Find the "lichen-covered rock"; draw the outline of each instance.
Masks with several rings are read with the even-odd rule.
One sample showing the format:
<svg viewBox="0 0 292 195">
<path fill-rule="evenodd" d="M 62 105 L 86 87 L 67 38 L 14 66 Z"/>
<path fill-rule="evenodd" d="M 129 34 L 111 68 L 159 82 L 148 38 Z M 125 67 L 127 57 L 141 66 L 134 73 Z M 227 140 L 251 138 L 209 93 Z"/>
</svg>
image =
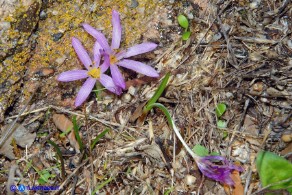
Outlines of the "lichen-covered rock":
<svg viewBox="0 0 292 195">
<path fill-rule="evenodd" d="M 41 0 L 25 0 L 23 1 L 7 0 L 0 1 L 1 6 L 0 11 L 0 84 L 0 122 L 2 121 L 5 110 L 10 106 L 13 101 L 15 96 L 20 92 L 21 81 L 26 70 L 25 64 L 31 56 L 31 50 L 35 45 L 35 41 L 36 37 L 33 33 L 39 20 L 39 13 L 41 6 Z"/>
</svg>

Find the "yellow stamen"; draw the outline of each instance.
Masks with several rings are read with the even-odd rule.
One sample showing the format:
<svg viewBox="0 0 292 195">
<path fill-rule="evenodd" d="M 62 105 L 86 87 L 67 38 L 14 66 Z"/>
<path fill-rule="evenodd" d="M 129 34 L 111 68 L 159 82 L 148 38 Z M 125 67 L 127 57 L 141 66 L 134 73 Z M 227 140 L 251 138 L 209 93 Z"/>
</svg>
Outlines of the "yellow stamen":
<svg viewBox="0 0 292 195">
<path fill-rule="evenodd" d="M 117 58 L 113 55 L 110 55 L 110 64 L 116 64 L 114 63 L 118 62 Z"/>
<path fill-rule="evenodd" d="M 100 68 L 93 68 L 86 73 L 91 77 L 96 79 L 100 78 L 100 74 L 101 74 Z"/>
</svg>

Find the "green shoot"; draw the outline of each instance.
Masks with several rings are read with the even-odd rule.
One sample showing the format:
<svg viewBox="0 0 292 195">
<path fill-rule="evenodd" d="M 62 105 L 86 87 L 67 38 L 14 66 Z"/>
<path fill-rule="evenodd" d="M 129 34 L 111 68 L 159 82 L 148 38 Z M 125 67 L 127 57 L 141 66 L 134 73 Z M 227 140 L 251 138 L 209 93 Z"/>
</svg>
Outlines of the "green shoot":
<svg viewBox="0 0 292 195">
<path fill-rule="evenodd" d="M 95 92 L 96 97 L 99 102 L 101 99 L 101 92 L 106 89 L 107 88 L 105 88 L 98 82 L 96 82 L 96 86 L 95 84 L 96 89 L 91 91 Z"/>
<path fill-rule="evenodd" d="M 227 108 L 226 104 L 222 103 L 221 103 L 217 105 L 215 109 L 215 112 L 218 120 L 217 121 L 217 127 L 221 129 L 223 129 L 227 127 L 227 122 L 224 120 L 219 120 L 220 117 L 226 112 L 226 108 Z"/>
<path fill-rule="evenodd" d="M 95 146 L 100 139 L 105 136 L 105 134 L 109 132 L 109 130 L 111 129 L 107 128 L 102 132 L 92 141 L 91 146 L 91 150 L 94 149 Z"/>
<path fill-rule="evenodd" d="M 192 33 L 188 30 L 189 24 L 188 19 L 183 15 L 179 15 L 177 19 L 178 19 L 178 22 L 181 27 L 183 27 L 185 32 L 183 33 L 182 38 L 184 41 L 188 40 L 191 34 Z"/>
<path fill-rule="evenodd" d="M 92 194 L 94 194 L 99 190 L 101 189 L 113 180 L 115 178 L 110 177 L 110 178 L 103 182 L 97 186 Z"/>
<path fill-rule="evenodd" d="M 172 187 L 168 189 L 168 190 L 164 192 L 164 195 L 169 195 L 174 189 L 173 185 Z"/>
<path fill-rule="evenodd" d="M 72 128 L 70 126 L 66 131 L 61 133 L 59 136 L 62 138 L 63 138 L 68 134 L 70 133 Z"/>
<path fill-rule="evenodd" d="M 150 105 L 154 104 L 159 98 L 162 94 L 166 87 L 170 76 L 170 73 L 167 73 L 163 79 L 161 83 L 155 93 L 150 99 L 144 107 L 143 112 L 143 114 L 145 114 L 149 112 L 151 110 Z"/>
<path fill-rule="evenodd" d="M 227 122 L 223 120 L 218 120 L 217 123 L 217 127 L 221 129 L 223 129 L 227 127 Z"/>
<path fill-rule="evenodd" d="M 81 153 L 82 153 L 82 152 L 84 149 L 84 145 L 80 137 L 79 132 L 79 128 L 80 128 L 77 123 L 76 118 L 76 116 L 73 116 L 72 120 L 73 126 L 75 137 L 79 145 Z"/>
<path fill-rule="evenodd" d="M 61 151 L 57 145 L 57 144 L 50 140 L 47 140 L 48 143 L 52 145 L 55 149 L 60 160 L 61 166 L 61 171 L 63 182 L 65 179 L 65 172 L 64 161 Z"/>
<path fill-rule="evenodd" d="M 149 105 L 149 109 L 152 109 L 154 107 L 158 107 L 163 112 L 166 117 L 170 127 L 173 129 L 178 139 L 179 139 L 186 150 L 195 160 L 199 158 L 199 156 L 192 151 L 188 146 L 182 137 L 172 118 L 166 107 L 162 104 L 158 103 L 154 103 Z"/>
<path fill-rule="evenodd" d="M 56 176 L 53 174 L 49 174 L 51 173 L 47 170 L 45 169 L 38 172 L 38 173 L 40 176 L 39 180 L 38 178 L 38 183 L 41 185 L 43 185 L 47 183 L 48 183 L 48 182 L 50 178 L 54 178 Z"/>
</svg>

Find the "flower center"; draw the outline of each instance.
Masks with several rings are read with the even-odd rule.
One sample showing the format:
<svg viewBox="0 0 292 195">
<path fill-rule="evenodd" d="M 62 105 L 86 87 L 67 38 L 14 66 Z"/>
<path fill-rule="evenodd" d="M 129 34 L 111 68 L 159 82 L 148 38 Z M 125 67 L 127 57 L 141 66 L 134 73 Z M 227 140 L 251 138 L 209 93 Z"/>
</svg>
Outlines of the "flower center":
<svg viewBox="0 0 292 195">
<path fill-rule="evenodd" d="M 100 68 L 93 68 L 86 73 L 91 77 L 96 79 L 100 78 L 100 74 L 101 74 Z"/>
<path fill-rule="evenodd" d="M 110 63 L 111 65 L 117 63 L 115 62 L 119 62 L 118 61 L 115 55 L 110 55 Z"/>
</svg>

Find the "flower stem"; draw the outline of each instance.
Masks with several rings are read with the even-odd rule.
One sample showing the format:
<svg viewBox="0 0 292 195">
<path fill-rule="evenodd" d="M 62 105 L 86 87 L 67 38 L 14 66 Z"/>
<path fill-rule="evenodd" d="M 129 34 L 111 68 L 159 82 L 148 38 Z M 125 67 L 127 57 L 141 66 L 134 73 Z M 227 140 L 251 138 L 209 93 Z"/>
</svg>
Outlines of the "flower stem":
<svg viewBox="0 0 292 195">
<path fill-rule="evenodd" d="M 176 135 L 183 145 L 189 154 L 193 157 L 195 161 L 199 159 L 200 157 L 193 152 L 188 146 L 182 137 L 179 131 L 170 115 L 170 114 L 167 109 L 163 104 L 157 103 L 153 103 L 148 106 L 148 107 L 150 111 L 153 107 L 157 107 L 161 109 L 167 118 L 167 120 L 169 124 L 174 131 Z"/>
</svg>

